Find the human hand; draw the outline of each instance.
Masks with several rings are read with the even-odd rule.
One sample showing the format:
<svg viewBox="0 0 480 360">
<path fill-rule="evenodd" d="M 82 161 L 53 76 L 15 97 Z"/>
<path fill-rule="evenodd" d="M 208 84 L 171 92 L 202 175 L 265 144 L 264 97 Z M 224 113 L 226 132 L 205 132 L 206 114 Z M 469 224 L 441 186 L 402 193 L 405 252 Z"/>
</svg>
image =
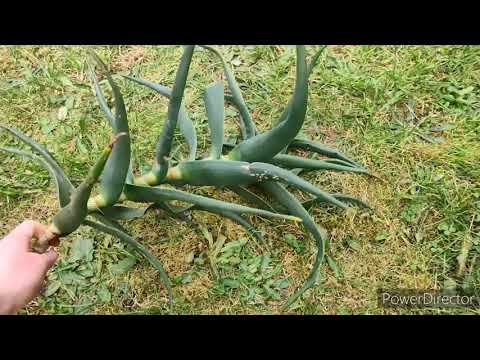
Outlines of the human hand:
<svg viewBox="0 0 480 360">
<path fill-rule="evenodd" d="M 38 295 L 42 287 L 47 271 L 54 265 L 59 255 L 53 250 L 40 254 L 31 251 L 31 240 L 34 236 L 38 238 L 47 231 L 47 227 L 34 221 L 24 221 L 5 237 L 4 239 L 0 240 L 0 314 L 15 314 Z"/>
</svg>

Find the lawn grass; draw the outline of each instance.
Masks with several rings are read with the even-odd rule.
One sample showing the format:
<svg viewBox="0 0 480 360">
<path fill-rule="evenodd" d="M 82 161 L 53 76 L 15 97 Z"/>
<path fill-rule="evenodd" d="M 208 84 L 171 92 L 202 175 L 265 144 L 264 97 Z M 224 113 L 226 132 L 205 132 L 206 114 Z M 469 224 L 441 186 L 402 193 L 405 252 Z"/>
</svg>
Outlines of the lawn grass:
<svg viewBox="0 0 480 360">
<path fill-rule="evenodd" d="M 412 311 L 379 308 L 376 299 L 376 288 L 400 288 L 437 289 L 455 286 L 477 293 L 480 283 L 480 164 L 480 86 L 480 46 L 329 46 L 311 77 L 309 106 L 302 136 L 335 147 L 367 166 L 381 181 L 359 175 L 325 172 L 307 174 L 309 180 L 329 191 L 346 193 L 362 199 L 375 209 L 374 214 L 358 210 L 344 212 L 320 205 L 309 212 L 330 232 L 329 264 L 324 263 L 317 286 L 308 291 L 288 312 L 299 314 L 392 314 Z M 254 224 L 265 233 L 267 244 L 259 244 L 234 223 L 211 214 L 195 212 L 191 223 L 169 218 L 164 214 L 150 212 L 145 219 L 130 221 L 124 225 L 161 260 L 174 283 L 174 314 L 222 314 L 279 313 L 282 302 L 304 281 L 314 260 L 314 244 L 298 225 L 253 217 Z M 0 122 L 21 129 L 49 149 L 75 183 L 81 180 L 110 137 L 110 130 L 95 99 L 87 73 L 85 48 L 78 46 L 0 46 Z M 24 311 L 30 314 L 59 313 L 168 313 L 167 294 L 155 270 L 116 239 L 83 227 L 60 245 L 61 259 L 51 273 L 47 293 L 30 304 Z M 221 46 L 222 53 L 232 66 L 259 130 L 269 130 L 288 101 L 294 81 L 295 50 L 289 46 Z M 46 222 L 58 208 L 49 174 L 36 164 L 0 152 L 0 237 L 25 218 Z M 116 76 L 126 102 L 135 160 L 142 172 L 153 160 L 154 146 L 166 115 L 167 101 L 151 91 Z M 133 74 L 171 87 L 181 53 L 181 46 L 94 46 L 95 50 L 116 74 Z M 187 84 L 185 106 L 198 131 L 199 153 L 207 152 L 210 144 L 202 89 L 223 76 L 219 62 L 205 51 L 195 51 Z M 226 136 L 238 136 L 234 109 L 227 107 Z M 457 258 L 465 241 L 471 242 L 463 273 L 459 274 Z M 198 191 L 243 203 L 230 193 L 205 188 Z M 419 310 L 417 313 L 476 313 L 469 309 L 451 310 Z M 0 145 L 19 145 L 6 134 L 0 131 Z M 223 244 L 224 251 L 212 257 L 212 244 Z M 110 88 L 102 81 L 102 87 L 110 96 Z M 318 47 L 308 45 L 310 55 Z"/>
</svg>

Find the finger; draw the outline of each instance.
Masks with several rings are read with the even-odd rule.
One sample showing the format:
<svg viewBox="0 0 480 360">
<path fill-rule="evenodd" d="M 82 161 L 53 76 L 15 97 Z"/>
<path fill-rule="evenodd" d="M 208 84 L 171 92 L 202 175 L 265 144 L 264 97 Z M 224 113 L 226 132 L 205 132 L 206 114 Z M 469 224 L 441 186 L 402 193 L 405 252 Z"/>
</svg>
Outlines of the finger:
<svg viewBox="0 0 480 360">
<path fill-rule="evenodd" d="M 48 227 L 44 225 L 34 221 L 30 220 L 26 220 L 18 226 L 6 237 L 7 241 L 11 241 L 18 245 L 18 244 L 26 249 L 30 249 L 31 239 L 34 237 L 39 238 L 48 231 Z"/>
</svg>

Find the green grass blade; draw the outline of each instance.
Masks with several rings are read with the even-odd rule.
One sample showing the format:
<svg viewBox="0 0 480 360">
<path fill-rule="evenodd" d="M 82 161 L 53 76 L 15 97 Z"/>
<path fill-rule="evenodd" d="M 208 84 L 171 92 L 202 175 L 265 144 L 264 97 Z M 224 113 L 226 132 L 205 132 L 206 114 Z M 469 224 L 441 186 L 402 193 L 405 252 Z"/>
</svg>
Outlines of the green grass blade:
<svg viewBox="0 0 480 360">
<path fill-rule="evenodd" d="M 324 45 L 315 53 L 310 62 L 308 66 L 307 71 L 308 76 L 310 76 L 314 68 L 317 64 L 321 54 L 322 54 L 327 47 L 328 46 Z"/>
<path fill-rule="evenodd" d="M 17 129 L 0 124 L 0 127 L 9 132 L 17 138 L 32 148 L 36 153 L 40 155 L 43 160 L 47 163 L 49 168 L 54 174 L 57 183 L 58 197 L 61 208 L 65 206 L 70 202 L 70 194 L 74 187 L 69 179 L 66 175 L 63 170 L 50 152 L 46 148 L 27 136 Z"/>
<path fill-rule="evenodd" d="M 128 234 L 117 227 L 116 226 L 112 226 L 112 222 L 104 219 L 105 224 L 98 223 L 88 220 L 84 220 L 83 224 L 91 227 L 97 230 L 108 234 L 118 238 L 125 243 L 130 246 L 146 258 L 155 269 L 159 272 L 161 279 L 167 290 L 168 294 L 169 301 L 170 307 L 173 302 L 173 296 L 172 291 L 171 282 L 160 261 L 143 245 Z"/>
<path fill-rule="evenodd" d="M 246 134 L 247 138 L 255 136 L 257 132 L 255 124 L 252 118 L 249 110 L 243 97 L 239 86 L 231 70 L 228 66 L 219 52 L 215 49 L 209 46 L 200 46 L 208 50 L 218 57 L 222 64 L 227 82 L 229 86 L 230 91 L 237 107 L 240 113 L 246 128 Z"/>
<path fill-rule="evenodd" d="M 359 168 L 349 163 L 345 162 L 341 165 L 325 160 L 308 159 L 292 155 L 278 154 L 272 159 L 271 163 L 280 166 L 292 169 L 293 168 L 301 168 L 307 170 L 325 170 L 346 172 L 350 172 L 362 174 L 368 174 L 367 170 L 363 168 Z"/>
<path fill-rule="evenodd" d="M 205 91 L 204 98 L 210 131 L 211 139 L 211 146 L 210 157 L 213 159 L 218 159 L 222 156 L 222 151 L 224 135 L 224 119 L 225 115 L 224 110 L 225 104 L 223 82 L 217 82 L 207 87 Z"/>
<path fill-rule="evenodd" d="M 164 179 L 167 173 L 169 165 L 168 160 L 166 157 L 170 155 L 174 133 L 174 130 L 177 126 L 177 121 L 183 98 L 184 91 L 194 49 L 195 45 L 186 45 L 176 74 L 175 81 L 169 103 L 167 117 L 166 121 L 156 147 L 156 162 L 152 170 L 159 184 Z"/>
<path fill-rule="evenodd" d="M 144 202 L 149 203 L 162 202 L 176 200 L 187 202 L 209 209 L 223 211 L 228 211 L 240 214 L 250 214 L 262 216 L 269 218 L 278 218 L 288 220 L 299 221 L 298 218 L 282 214 L 275 213 L 260 209 L 251 208 L 246 206 L 230 203 L 177 190 L 157 187 L 151 187 L 130 185 L 126 185 L 125 189 L 126 189 L 125 193 L 128 199 L 137 202 Z"/>
<path fill-rule="evenodd" d="M 317 225 L 310 215 L 296 198 L 281 185 L 273 181 L 267 181 L 258 185 L 259 187 L 276 199 L 281 204 L 286 207 L 289 213 L 302 219 L 304 227 L 311 235 L 316 243 L 317 251 L 316 257 L 311 271 L 306 281 L 294 294 L 290 296 L 286 303 L 284 304 L 283 309 L 287 308 L 300 298 L 305 291 L 314 286 L 317 281 L 319 273 L 319 270 L 324 258 L 326 242 L 328 241 L 327 232 L 321 226 Z"/>
<path fill-rule="evenodd" d="M 45 168 L 47 169 L 52 179 L 54 180 L 57 192 L 60 207 L 64 207 L 69 203 L 70 199 L 70 195 L 74 188 L 68 179 L 65 183 L 65 175 L 60 174 L 57 170 L 48 163 L 45 159 L 28 152 L 19 149 L 7 147 L 0 147 L 0 151 L 2 151 L 13 154 L 19 155 L 38 162 Z"/>
<path fill-rule="evenodd" d="M 104 63 L 97 54 L 92 51 L 89 52 L 99 66 L 106 77 L 112 89 L 115 106 L 115 116 L 110 122 L 114 136 L 124 132 L 127 135 L 121 137 L 115 145 L 106 165 L 100 181 L 100 192 L 102 200 L 102 206 L 106 207 L 115 204 L 121 194 L 129 172 L 131 152 L 131 148 L 126 108 L 123 97 L 118 87 Z M 95 73 L 91 75 L 96 79 Z"/>
<path fill-rule="evenodd" d="M 177 123 L 177 127 L 180 131 L 186 142 L 189 149 L 189 154 L 188 159 L 193 161 L 196 157 L 197 146 L 197 136 L 195 128 L 192 121 L 188 116 L 185 108 L 182 102 L 180 109 Z M 123 76 L 127 79 L 135 82 L 139 84 L 147 87 L 157 92 L 165 97 L 170 98 L 172 90 L 165 86 L 145 80 L 138 78 L 127 76 Z"/>
</svg>

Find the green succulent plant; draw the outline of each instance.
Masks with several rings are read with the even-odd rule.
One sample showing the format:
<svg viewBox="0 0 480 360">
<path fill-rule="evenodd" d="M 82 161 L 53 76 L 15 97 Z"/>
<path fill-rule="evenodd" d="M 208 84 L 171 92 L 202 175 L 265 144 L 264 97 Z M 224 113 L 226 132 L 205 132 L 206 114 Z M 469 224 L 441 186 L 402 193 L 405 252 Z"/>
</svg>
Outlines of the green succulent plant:
<svg viewBox="0 0 480 360">
<path fill-rule="evenodd" d="M 214 83 L 205 88 L 204 98 L 212 146 L 207 157 L 197 157 L 197 140 L 195 128 L 183 104 L 184 91 L 195 45 L 186 45 L 184 49 L 172 89 L 156 83 L 125 75 L 128 80 L 149 88 L 169 99 L 167 118 L 157 142 L 154 162 L 149 171 L 138 177 L 134 177 L 127 113 L 121 92 L 102 60 L 92 51 L 91 55 L 111 86 L 115 105 L 112 113 L 100 88 L 94 67 L 90 65 L 90 72 L 98 101 L 111 126 L 114 139 L 102 154 L 85 181 L 76 189 L 54 157 L 42 146 L 16 129 L 4 125 L 0 126 L 30 146 L 37 155 L 14 148 L 0 148 L 1 150 L 37 160 L 47 168 L 56 184 L 60 208 L 50 227 L 51 235 L 36 240 L 32 247 L 36 251 L 44 251 L 54 241 L 73 232 L 82 224 L 117 237 L 130 245 L 141 254 L 158 270 L 168 292 L 169 302 L 173 301 L 170 279 L 158 259 L 128 233 L 118 221 L 142 217 L 150 207 L 161 208 L 173 216 L 196 210 L 219 214 L 236 222 L 259 240 L 261 236 L 245 215 L 250 214 L 300 222 L 315 241 L 317 252 L 314 266 L 304 284 L 287 301 L 283 307 L 288 307 L 316 282 L 324 256 L 327 233 L 309 214 L 308 209 L 321 202 L 345 209 L 351 206 L 369 207 L 362 201 L 346 195 L 328 193 L 298 176 L 303 171 L 321 170 L 370 174 L 364 167 L 337 150 L 324 145 L 297 138 L 305 119 L 308 101 L 309 77 L 325 47 L 321 48 L 307 64 L 305 45 L 296 45 L 296 64 L 295 87 L 290 100 L 277 122 L 270 130 L 262 133 L 258 131 L 232 72 L 217 50 L 208 46 L 202 46 L 221 62 L 228 87 L 227 95 L 222 81 Z M 249 207 L 189 193 L 175 188 L 183 185 L 198 186 L 212 186 L 229 189 L 256 207 Z M 241 121 L 241 140 L 231 143 L 224 141 L 224 111 L 226 101 L 238 109 Z M 188 160 L 176 161 L 170 157 L 175 129 L 180 131 L 189 148 Z M 308 159 L 287 154 L 291 149 L 302 149 L 325 156 L 326 160 Z M 299 189 L 314 196 L 312 200 L 302 203 L 287 189 L 285 185 Z M 126 201 L 150 204 L 145 209 L 131 208 L 119 204 Z M 98 193 L 91 194 L 93 185 L 101 174 Z M 170 204 L 175 200 L 190 203 L 186 208 Z M 258 196 L 257 192 L 264 193 L 266 197 Z M 270 199 L 281 205 L 274 206 Z"/>
</svg>

